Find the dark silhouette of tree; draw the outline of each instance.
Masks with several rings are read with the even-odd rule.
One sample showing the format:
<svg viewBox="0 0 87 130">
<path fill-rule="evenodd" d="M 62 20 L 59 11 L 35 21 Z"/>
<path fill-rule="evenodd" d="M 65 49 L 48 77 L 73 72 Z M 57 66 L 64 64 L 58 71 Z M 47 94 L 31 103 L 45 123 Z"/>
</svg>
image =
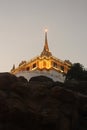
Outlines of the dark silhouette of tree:
<svg viewBox="0 0 87 130">
<path fill-rule="evenodd" d="M 71 68 L 68 72 L 66 76 L 66 80 L 72 80 L 70 79 L 81 80 L 86 80 L 87 78 L 87 72 L 84 68 L 83 65 L 82 65 L 79 63 L 74 63 Z"/>
<path fill-rule="evenodd" d="M 83 80 L 86 80 L 87 82 L 87 70 L 84 70 L 83 73 Z"/>
</svg>

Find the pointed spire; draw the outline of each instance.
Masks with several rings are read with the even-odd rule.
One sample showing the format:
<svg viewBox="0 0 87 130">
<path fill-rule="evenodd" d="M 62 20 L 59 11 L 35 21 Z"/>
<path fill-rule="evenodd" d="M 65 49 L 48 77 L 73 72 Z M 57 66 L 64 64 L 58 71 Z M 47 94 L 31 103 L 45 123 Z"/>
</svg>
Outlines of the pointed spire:
<svg viewBox="0 0 87 130">
<path fill-rule="evenodd" d="M 48 45 L 47 34 L 48 30 L 46 28 L 45 30 L 45 41 L 44 48 L 41 54 L 41 56 L 48 56 L 46 57 L 52 56 L 51 51 L 50 53 Z"/>
<path fill-rule="evenodd" d="M 45 42 L 44 49 L 45 51 L 49 51 L 48 43 L 47 38 L 47 34 L 48 30 L 46 28 L 45 30 Z"/>
</svg>

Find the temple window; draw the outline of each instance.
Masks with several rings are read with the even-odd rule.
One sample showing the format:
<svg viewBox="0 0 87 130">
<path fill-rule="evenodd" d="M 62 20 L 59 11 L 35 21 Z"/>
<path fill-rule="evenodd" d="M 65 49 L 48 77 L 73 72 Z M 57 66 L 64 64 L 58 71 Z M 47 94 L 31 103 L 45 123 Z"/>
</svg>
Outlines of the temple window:
<svg viewBox="0 0 87 130">
<path fill-rule="evenodd" d="M 29 71 L 30 69 L 30 67 L 27 67 L 26 70 Z"/>
<path fill-rule="evenodd" d="M 53 67 L 57 68 L 58 66 L 56 62 L 53 62 Z"/>
<path fill-rule="evenodd" d="M 61 66 L 61 70 L 64 71 L 64 66 Z"/>
<path fill-rule="evenodd" d="M 36 63 L 34 63 L 33 66 L 34 69 L 36 67 Z"/>
</svg>

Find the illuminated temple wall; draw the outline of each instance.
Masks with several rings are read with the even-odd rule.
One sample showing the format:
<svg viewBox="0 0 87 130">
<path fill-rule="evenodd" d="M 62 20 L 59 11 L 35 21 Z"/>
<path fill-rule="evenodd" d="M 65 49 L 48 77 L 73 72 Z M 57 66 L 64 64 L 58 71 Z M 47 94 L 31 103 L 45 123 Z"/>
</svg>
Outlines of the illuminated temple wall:
<svg viewBox="0 0 87 130">
<path fill-rule="evenodd" d="M 30 71 L 37 70 L 35 69 L 40 70 L 41 70 L 41 71 L 45 69 L 49 71 L 49 70 L 53 69 L 61 73 L 65 73 L 66 74 L 69 69 L 69 67 L 66 63 L 60 62 L 60 61 L 53 58 L 54 57 L 48 57 L 50 58 L 46 57 L 48 58 L 44 57 L 38 57 L 35 59 L 30 61 L 30 62 L 19 65 L 18 68 L 17 68 L 13 70 L 12 69 L 12 73 L 16 74 L 17 73 L 21 71 L 26 71 L 24 70 Z"/>
</svg>

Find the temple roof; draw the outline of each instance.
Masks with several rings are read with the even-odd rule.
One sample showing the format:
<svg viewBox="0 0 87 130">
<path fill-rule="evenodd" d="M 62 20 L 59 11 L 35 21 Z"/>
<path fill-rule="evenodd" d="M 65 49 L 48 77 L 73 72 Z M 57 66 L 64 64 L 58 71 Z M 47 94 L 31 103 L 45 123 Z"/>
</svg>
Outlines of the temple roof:
<svg viewBox="0 0 87 130">
<path fill-rule="evenodd" d="M 40 56 L 42 57 L 43 56 L 47 56 L 48 57 L 52 56 L 52 54 L 49 50 L 47 37 L 47 28 L 45 31 L 45 41 L 43 51 L 42 51 Z"/>
</svg>

